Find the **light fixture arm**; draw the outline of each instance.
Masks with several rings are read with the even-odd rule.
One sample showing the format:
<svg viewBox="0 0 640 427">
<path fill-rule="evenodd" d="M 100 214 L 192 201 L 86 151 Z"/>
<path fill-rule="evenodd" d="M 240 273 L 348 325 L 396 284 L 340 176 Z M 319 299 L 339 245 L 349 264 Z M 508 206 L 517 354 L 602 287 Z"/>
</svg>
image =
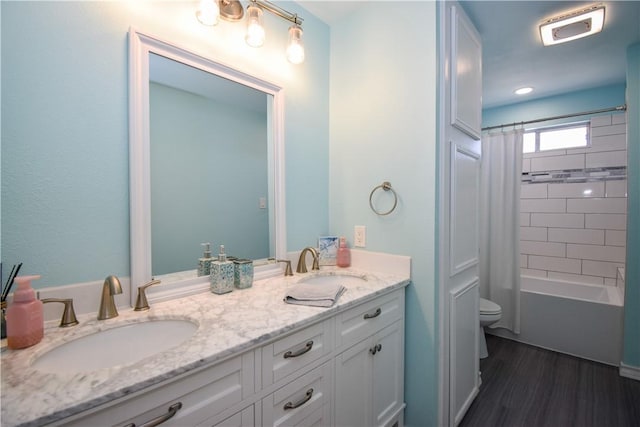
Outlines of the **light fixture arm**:
<svg viewBox="0 0 640 427">
<path fill-rule="evenodd" d="M 303 19 L 296 14 L 291 13 L 268 1 L 264 0 L 251 0 L 251 3 L 256 5 L 269 12 L 277 16 L 293 23 L 297 25 L 302 25 Z"/>
</svg>

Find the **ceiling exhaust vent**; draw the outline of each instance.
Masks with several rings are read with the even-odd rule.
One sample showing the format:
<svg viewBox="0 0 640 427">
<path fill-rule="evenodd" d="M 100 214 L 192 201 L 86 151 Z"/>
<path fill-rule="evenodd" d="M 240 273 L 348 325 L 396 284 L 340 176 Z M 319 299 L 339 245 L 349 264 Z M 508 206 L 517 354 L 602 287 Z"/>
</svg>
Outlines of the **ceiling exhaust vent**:
<svg viewBox="0 0 640 427">
<path fill-rule="evenodd" d="M 601 31 L 604 23 L 605 7 L 603 4 L 599 4 L 548 19 L 540 24 L 540 32 L 543 44 L 546 46 L 567 42 L 591 35 Z"/>
</svg>

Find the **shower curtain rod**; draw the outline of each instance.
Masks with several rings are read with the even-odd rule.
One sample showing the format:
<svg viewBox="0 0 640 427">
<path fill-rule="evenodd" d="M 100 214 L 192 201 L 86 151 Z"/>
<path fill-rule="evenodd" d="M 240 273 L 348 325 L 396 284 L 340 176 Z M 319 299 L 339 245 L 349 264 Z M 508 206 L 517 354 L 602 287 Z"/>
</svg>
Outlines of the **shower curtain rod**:
<svg viewBox="0 0 640 427">
<path fill-rule="evenodd" d="M 607 112 L 616 111 L 627 111 L 626 103 L 624 105 L 602 109 L 570 114 L 556 116 L 532 120 L 499 125 L 495 126 L 491 126 L 482 128 L 482 131 L 495 129 L 499 128 L 521 126 L 529 124 L 547 121 L 559 119 L 568 118 L 587 115 Z"/>
</svg>

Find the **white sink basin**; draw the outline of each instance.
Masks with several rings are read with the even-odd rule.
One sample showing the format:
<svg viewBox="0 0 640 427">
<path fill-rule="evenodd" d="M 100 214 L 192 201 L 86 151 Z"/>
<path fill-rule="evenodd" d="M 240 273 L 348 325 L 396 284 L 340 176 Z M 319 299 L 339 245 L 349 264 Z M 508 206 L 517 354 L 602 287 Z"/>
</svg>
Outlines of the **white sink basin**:
<svg viewBox="0 0 640 427">
<path fill-rule="evenodd" d="M 69 373 L 90 372 L 100 369 L 132 364 L 147 357 L 163 352 L 180 345 L 187 340 L 196 332 L 198 325 L 186 320 L 171 319 L 127 324 L 91 334 L 60 345 L 36 358 L 32 366 L 41 371 L 55 373 Z"/>
<path fill-rule="evenodd" d="M 366 282 L 366 277 L 362 276 L 343 274 L 337 274 L 327 275 L 328 274 L 321 275 L 323 274 L 301 279 L 299 282 L 302 283 L 322 285 L 339 284 L 345 286 L 354 285 L 358 285 L 362 284 Z"/>
</svg>

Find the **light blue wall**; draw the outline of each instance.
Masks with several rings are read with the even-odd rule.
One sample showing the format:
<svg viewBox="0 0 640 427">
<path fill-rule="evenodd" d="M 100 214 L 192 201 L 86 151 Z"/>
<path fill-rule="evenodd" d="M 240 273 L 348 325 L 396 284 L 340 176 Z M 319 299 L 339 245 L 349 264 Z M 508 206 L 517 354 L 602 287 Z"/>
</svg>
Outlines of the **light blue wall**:
<svg viewBox="0 0 640 427">
<path fill-rule="evenodd" d="M 304 64 L 296 66 L 287 63 L 284 53 L 288 23 L 268 14 L 265 19 L 269 37 L 262 49 L 252 49 L 243 42 L 244 26 L 225 22 L 213 28 L 200 25 L 194 17 L 195 1 L 173 2 L 45 2 L 1 2 L 2 82 L 2 258 L 4 266 L 23 261 L 23 274 L 35 273 L 44 274 L 36 286 L 41 287 L 100 280 L 109 274 L 129 276 L 128 125 L 128 51 L 127 32 L 131 26 L 174 42 L 200 54 L 285 87 L 285 132 L 288 247 L 292 249 L 304 247 L 328 231 L 329 51 L 329 27 L 294 3 L 281 3 L 285 8 L 303 15 L 307 58 Z"/>
<path fill-rule="evenodd" d="M 627 247 L 626 270 L 624 323 L 625 327 L 624 334 L 623 363 L 640 369 L 640 266 L 639 262 L 640 258 L 640 119 L 640 44 L 636 43 L 627 49 L 627 109 L 628 125 L 627 129 L 628 183 Z"/>
<path fill-rule="evenodd" d="M 414 426 L 436 425 L 437 421 L 437 297 L 435 276 L 436 148 L 436 98 L 437 76 L 435 2 L 370 2 L 364 7 L 331 27 L 331 116 L 330 171 L 330 230 L 332 234 L 344 235 L 352 245 L 355 225 L 366 225 L 366 250 L 408 255 L 412 257 L 412 284 L 407 288 L 406 307 L 405 362 L 405 423 Z M 369 207 L 369 195 L 373 188 L 389 180 L 399 196 L 396 211 L 387 216 L 376 216 Z M 388 197 L 378 201 L 380 209 L 390 207 Z"/>
<path fill-rule="evenodd" d="M 625 104 L 625 84 L 616 84 L 579 91 L 503 106 L 483 110 L 482 121 L 482 127 L 493 126 L 556 116 L 619 106 Z M 546 126 L 554 124 L 572 122 L 589 119 L 589 115 L 572 118 L 527 125 L 526 128 Z"/>
<path fill-rule="evenodd" d="M 197 268 L 197 259 L 203 256 L 202 242 L 210 242 L 213 255 L 217 254 L 219 245 L 223 244 L 227 254 L 241 258 L 260 259 L 269 257 L 269 217 L 267 209 L 260 209 L 259 200 L 268 196 L 267 140 L 267 112 L 258 112 L 155 83 L 150 83 L 151 185 L 152 272 L 154 276 Z M 267 95 L 263 94 L 265 107 L 267 103 Z"/>
</svg>

